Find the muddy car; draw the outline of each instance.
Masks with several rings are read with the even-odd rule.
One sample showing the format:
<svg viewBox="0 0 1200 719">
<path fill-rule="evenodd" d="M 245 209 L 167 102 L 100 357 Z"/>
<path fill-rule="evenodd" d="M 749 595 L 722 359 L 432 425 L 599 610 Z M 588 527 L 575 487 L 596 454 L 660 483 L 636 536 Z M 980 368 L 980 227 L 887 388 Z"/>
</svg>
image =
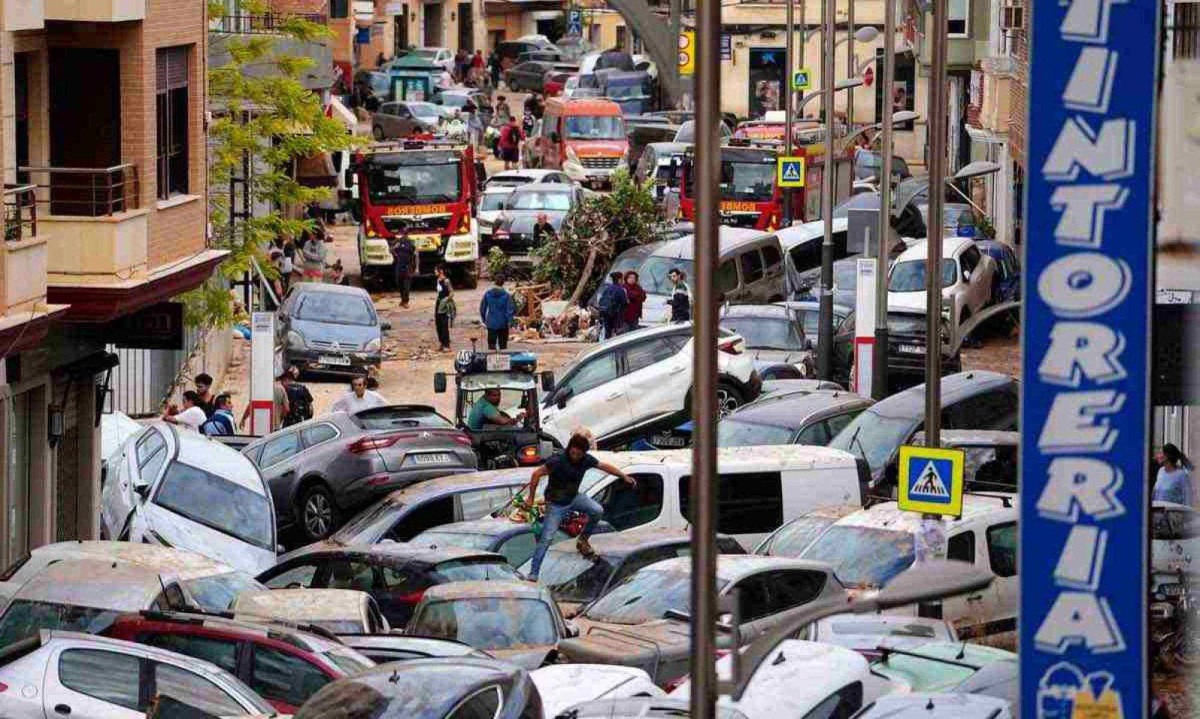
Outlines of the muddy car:
<svg viewBox="0 0 1200 719">
<path fill-rule="evenodd" d="M 539 574 L 541 584 L 548 587 L 565 616 L 573 617 L 584 607 L 646 566 L 668 559 L 690 556 L 691 542 L 689 529 L 637 529 L 623 532 L 591 536 L 594 557 L 584 557 L 578 551 L 573 540 L 559 541 L 549 548 Z M 717 536 L 717 545 L 720 552 L 728 554 L 743 554 L 744 550 L 736 540 L 727 536 Z M 520 569 L 527 576 L 532 567 L 528 561 Z"/>
<path fill-rule="evenodd" d="M 784 524 L 772 533 L 755 547 L 752 553 L 767 556 L 797 557 L 830 527 L 843 517 L 861 510 L 862 506 L 848 505 L 831 505 L 813 510 Z"/>
<path fill-rule="evenodd" d="M 500 660 L 462 657 L 449 659 L 424 659 L 382 666 L 327 685 L 297 711 L 293 719 L 327 719 L 334 716 L 344 719 L 383 719 L 417 717 L 424 719 L 462 719 L 468 717 L 485 717 L 489 719 L 518 719 L 543 716 L 541 699 L 527 671 Z"/>
<path fill-rule="evenodd" d="M 514 570 L 500 554 L 454 547 L 432 548 L 403 543 L 386 542 L 380 544 L 328 549 L 303 550 L 260 576 L 259 580 L 271 588 L 344 589 L 365 592 L 371 597 L 390 624 L 399 627 L 408 621 L 422 596 L 429 588 L 444 583 L 474 580 L 514 580 L 518 578 Z"/>
<path fill-rule="evenodd" d="M 278 622 L 310 625 L 334 634 L 345 633 L 387 634 L 391 629 L 373 598 L 364 592 L 340 589 L 283 589 L 277 590 L 243 593 L 232 607 L 234 618 L 241 621 L 274 623 Z"/>
<path fill-rule="evenodd" d="M 690 670 L 690 630 L 691 560 L 685 557 L 659 562 L 644 568 L 588 606 L 574 621 L 582 631 L 581 636 L 559 642 L 559 653 L 566 661 L 633 666 L 645 670 L 659 686 L 667 686 Z M 746 644 L 775 627 L 782 613 L 814 601 L 835 601 L 846 593 L 829 564 L 801 560 L 754 556 L 718 555 L 716 584 L 719 597 L 728 596 L 736 590 L 739 603 L 736 614 L 740 623 L 734 626 L 734 617 L 726 614 L 721 618 L 717 640 L 719 649 Z"/>
<path fill-rule="evenodd" d="M 870 616 L 847 615 L 828 617 L 814 624 L 810 624 L 798 633 L 798 638 L 839 646 L 854 650 L 871 661 L 881 656 L 881 648 L 912 649 L 935 641 L 950 642 L 958 641 L 958 636 L 952 625 L 943 619 L 924 617 L 900 616 L 885 614 Z"/>
<path fill-rule="evenodd" d="M 549 592 L 542 586 L 516 581 L 463 581 L 435 586 L 426 591 L 404 631 L 409 634 L 457 640 L 483 651 L 496 658 L 511 662 L 526 669 L 536 669 L 554 658 L 556 645 L 562 639 L 578 635 L 577 629 L 563 619 Z"/>
<path fill-rule="evenodd" d="M 577 704 L 605 699 L 618 699 L 636 697 L 664 697 L 663 690 L 654 685 L 647 674 L 639 669 L 609 665 L 575 664 L 558 664 L 545 666 L 532 671 L 531 676 L 541 695 L 546 717 L 558 717 L 569 708 Z"/>
<path fill-rule="evenodd" d="M 536 546 L 537 538 L 530 523 L 513 521 L 505 518 L 490 518 L 448 524 L 422 532 L 411 540 L 411 544 L 436 548 L 457 547 L 499 553 L 514 567 L 520 567 L 530 559 Z M 560 530 L 556 535 L 555 542 L 568 540 L 568 535 Z"/>
<path fill-rule="evenodd" d="M 489 654 L 458 641 L 431 637 L 403 635 L 393 633 L 385 635 L 339 634 L 338 639 L 346 646 L 379 664 L 417 659 L 467 657 L 490 658 Z"/>
</svg>

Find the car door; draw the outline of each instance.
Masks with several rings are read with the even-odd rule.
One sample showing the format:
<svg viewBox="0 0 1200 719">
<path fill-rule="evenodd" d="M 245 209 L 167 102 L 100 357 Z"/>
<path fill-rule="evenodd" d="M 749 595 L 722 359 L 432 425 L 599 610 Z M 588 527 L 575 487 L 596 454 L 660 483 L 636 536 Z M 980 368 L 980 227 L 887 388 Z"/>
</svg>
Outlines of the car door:
<svg viewBox="0 0 1200 719">
<path fill-rule="evenodd" d="M 985 590 L 941 600 L 941 618 L 952 624 L 962 638 L 976 636 L 985 620 L 984 607 Z M 975 530 L 968 527 L 948 535 L 946 539 L 946 559 L 964 562 L 979 566 L 986 566 L 986 552 Z"/>
<path fill-rule="evenodd" d="M 70 717 L 74 719 L 139 719 L 144 717 L 141 699 L 141 660 L 139 656 L 101 649 L 80 647 L 65 647 L 51 655 L 43 685 L 43 703 L 46 717 Z"/>
<path fill-rule="evenodd" d="M 258 456 L 257 465 L 264 479 L 270 488 L 278 517 L 281 521 L 294 522 L 293 492 L 303 447 L 299 430 L 285 430 L 273 436 L 265 442 Z"/>
<path fill-rule="evenodd" d="M 635 425 L 684 411 L 691 382 L 690 362 L 692 352 L 680 350 L 678 341 L 670 337 L 655 336 L 623 345 L 620 349 L 623 356 L 622 366 L 623 378 L 629 398 L 630 422 Z"/>
<path fill-rule="evenodd" d="M 321 669 L 300 657 L 272 647 L 253 645 L 249 675 L 246 682 L 252 689 L 281 712 L 292 713 L 309 697 L 331 680 Z"/>
<path fill-rule="evenodd" d="M 405 136 L 412 132 L 416 124 L 416 121 L 411 111 L 406 105 L 397 103 L 393 106 L 395 118 L 394 123 L 396 134 L 399 136 Z"/>
<path fill-rule="evenodd" d="M 990 299 L 992 274 L 987 271 L 991 266 L 985 263 L 981 252 L 972 244 L 965 248 L 959 257 L 960 277 L 966 286 L 966 306 L 970 308 L 972 314 L 976 313 L 984 307 Z"/>
<path fill-rule="evenodd" d="M 248 708 L 223 688 L 199 673 L 180 665 L 165 662 L 151 661 L 151 683 L 149 693 L 151 703 L 157 703 L 163 716 L 194 716 L 198 714 L 217 717 L 245 714 Z"/>
<path fill-rule="evenodd" d="M 152 427 L 147 429 L 127 454 L 119 469 L 102 491 L 107 495 L 103 503 L 104 519 L 111 539 L 125 539 L 129 528 L 131 515 L 142 500 L 136 492 L 137 486 L 151 487 L 169 460 L 170 450 L 166 440 L 158 429 Z"/>
<path fill-rule="evenodd" d="M 1013 521 L 991 523 L 985 530 L 988 564 L 995 577 L 985 596 L 985 611 L 988 623 L 988 634 L 995 636 L 1002 642 L 1015 631 L 1019 595 L 1018 558 L 1017 544 L 1018 540 L 1017 522 Z"/>
<path fill-rule="evenodd" d="M 551 394 L 549 406 L 542 411 L 543 429 L 565 445 L 574 429 L 581 426 L 589 427 L 596 438 L 600 439 L 629 424 L 631 415 L 627 386 L 619 371 L 620 355 L 617 350 L 609 350 L 586 359 L 565 377 L 561 385 Z"/>
<path fill-rule="evenodd" d="M 631 474 L 637 483 L 632 487 L 623 481 L 613 477 L 600 481 L 588 491 L 589 496 L 604 508 L 604 519 L 616 532 L 639 527 L 669 527 L 678 526 L 663 515 L 664 503 L 664 476 L 656 473 L 636 472 Z"/>
<path fill-rule="evenodd" d="M 396 127 L 394 122 L 396 103 L 383 103 L 374 116 L 374 124 L 379 127 L 384 137 L 389 138 L 395 136 Z"/>
</svg>

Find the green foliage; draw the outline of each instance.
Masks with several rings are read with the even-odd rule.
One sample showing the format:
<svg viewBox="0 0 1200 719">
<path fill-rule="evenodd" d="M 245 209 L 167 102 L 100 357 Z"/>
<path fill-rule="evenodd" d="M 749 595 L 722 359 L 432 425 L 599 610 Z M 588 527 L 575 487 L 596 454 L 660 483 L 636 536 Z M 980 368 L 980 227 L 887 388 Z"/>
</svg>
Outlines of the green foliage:
<svg viewBox="0 0 1200 719">
<path fill-rule="evenodd" d="M 595 257 L 588 281 L 580 297 L 588 297 L 601 282 L 607 269 L 616 255 L 625 249 L 653 241 L 658 219 L 651 183 L 638 184 L 623 167 L 614 173 L 611 193 L 590 195 L 568 214 L 558 240 L 534 248 L 534 279 L 539 282 L 549 282 L 553 288 L 561 290 L 565 298 L 573 293 L 583 274 L 589 255 L 594 251 Z"/>
<path fill-rule="evenodd" d="M 501 276 L 510 277 L 510 260 L 506 253 L 498 246 L 493 246 L 489 251 L 486 258 L 488 269 L 489 277 L 494 278 Z"/>
<path fill-rule="evenodd" d="M 277 236 L 297 237 L 312 223 L 284 216 L 288 208 L 298 208 L 327 198 L 329 189 L 304 187 L 293 178 L 295 164 L 303 158 L 355 146 L 356 140 L 338 120 L 326 117 L 318 96 L 303 86 L 299 79 L 314 65 L 310 58 L 291 55 L 276 47 L 281 39 L 315 43 L 331 35 L 325 26 L 290 15 L 277 24 L 275 35 L 223 35 L 220 41 L 228 53 L 229 63 L 208 70 L 208 105 L 214 116 L 208 127 L 209 153 L 209 221 L 213 230 L 212 247 L 231 251 L 219 270 L 224 279 L 235 279 L 251 269 L 255 258 L 266 273 L 275 272 L 265 257 L 266 246 Z M 213 280 L 183 297 L 189 324 L 219 327 L 228 326 L 234 318 L 228 292 L 221 281 Z M 253 168 L 250 192 L 253 206 L 273 208 L 248 219 L 239 218 L 230 228 L 230 178 L 240 176 L 247 155 Z M 264 0 L 241 0 L 240 12 L 247 15 L 267 14 L 271 10 Z M 218 18 L 226 13 L 224 2 L 209 0 L 209 17 Z"/>
<path fill-rule="evenodd" d="M 989 215 L 983 215 L 977 222 L 979 234 L 983 238 L 991 240 L 995 239 L 996 233 L 996 229 Z"/>
</svg>

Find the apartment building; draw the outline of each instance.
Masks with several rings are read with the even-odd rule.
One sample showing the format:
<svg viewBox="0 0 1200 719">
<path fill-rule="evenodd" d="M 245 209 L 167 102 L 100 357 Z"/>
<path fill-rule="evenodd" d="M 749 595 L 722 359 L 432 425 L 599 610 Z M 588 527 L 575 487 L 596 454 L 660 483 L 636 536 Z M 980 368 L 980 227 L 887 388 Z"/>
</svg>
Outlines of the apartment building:
<svg viewBox="0 0 1200 719">
<path fill-rule="evenodd" d="M 170 340 L 183 329 L 168 300 L 205 282 L 226 253 L 207 247 L 204 103 L 207 22 L 204 3 L 189 0 L 0 0 L 0 168 L 4 176 L 4 241 L 0 254 L 0 346 L 4 375 L 0 391 L 0 564 L 6 564 L 35 546 L 59 540 L 96 537 L 100 487 L 98 425 L 116 359 L 107 346 Z"/>
</svg>

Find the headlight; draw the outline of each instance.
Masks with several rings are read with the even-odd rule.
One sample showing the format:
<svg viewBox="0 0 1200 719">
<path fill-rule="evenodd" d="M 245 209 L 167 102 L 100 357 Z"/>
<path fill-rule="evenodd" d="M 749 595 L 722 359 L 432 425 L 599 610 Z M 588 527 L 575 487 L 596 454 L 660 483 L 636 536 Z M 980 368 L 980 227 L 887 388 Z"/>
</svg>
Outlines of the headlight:
<svg viewBox="0 0 1200 719">
<path fill-rule="evenodd" d="M 381 350 L 381 338 L 376 338 L 367 342 L 364 348 L 366 352 L 377 352 Z"/>
<path fill-rule="evenodd" d="M 306 342 L 303 336 L 299 333 L 293 330 L 289 330 L 287 336 L 287 342 L 288 346 L 294 349 L 304 349 L 306 346 Z"/>
</svg>

